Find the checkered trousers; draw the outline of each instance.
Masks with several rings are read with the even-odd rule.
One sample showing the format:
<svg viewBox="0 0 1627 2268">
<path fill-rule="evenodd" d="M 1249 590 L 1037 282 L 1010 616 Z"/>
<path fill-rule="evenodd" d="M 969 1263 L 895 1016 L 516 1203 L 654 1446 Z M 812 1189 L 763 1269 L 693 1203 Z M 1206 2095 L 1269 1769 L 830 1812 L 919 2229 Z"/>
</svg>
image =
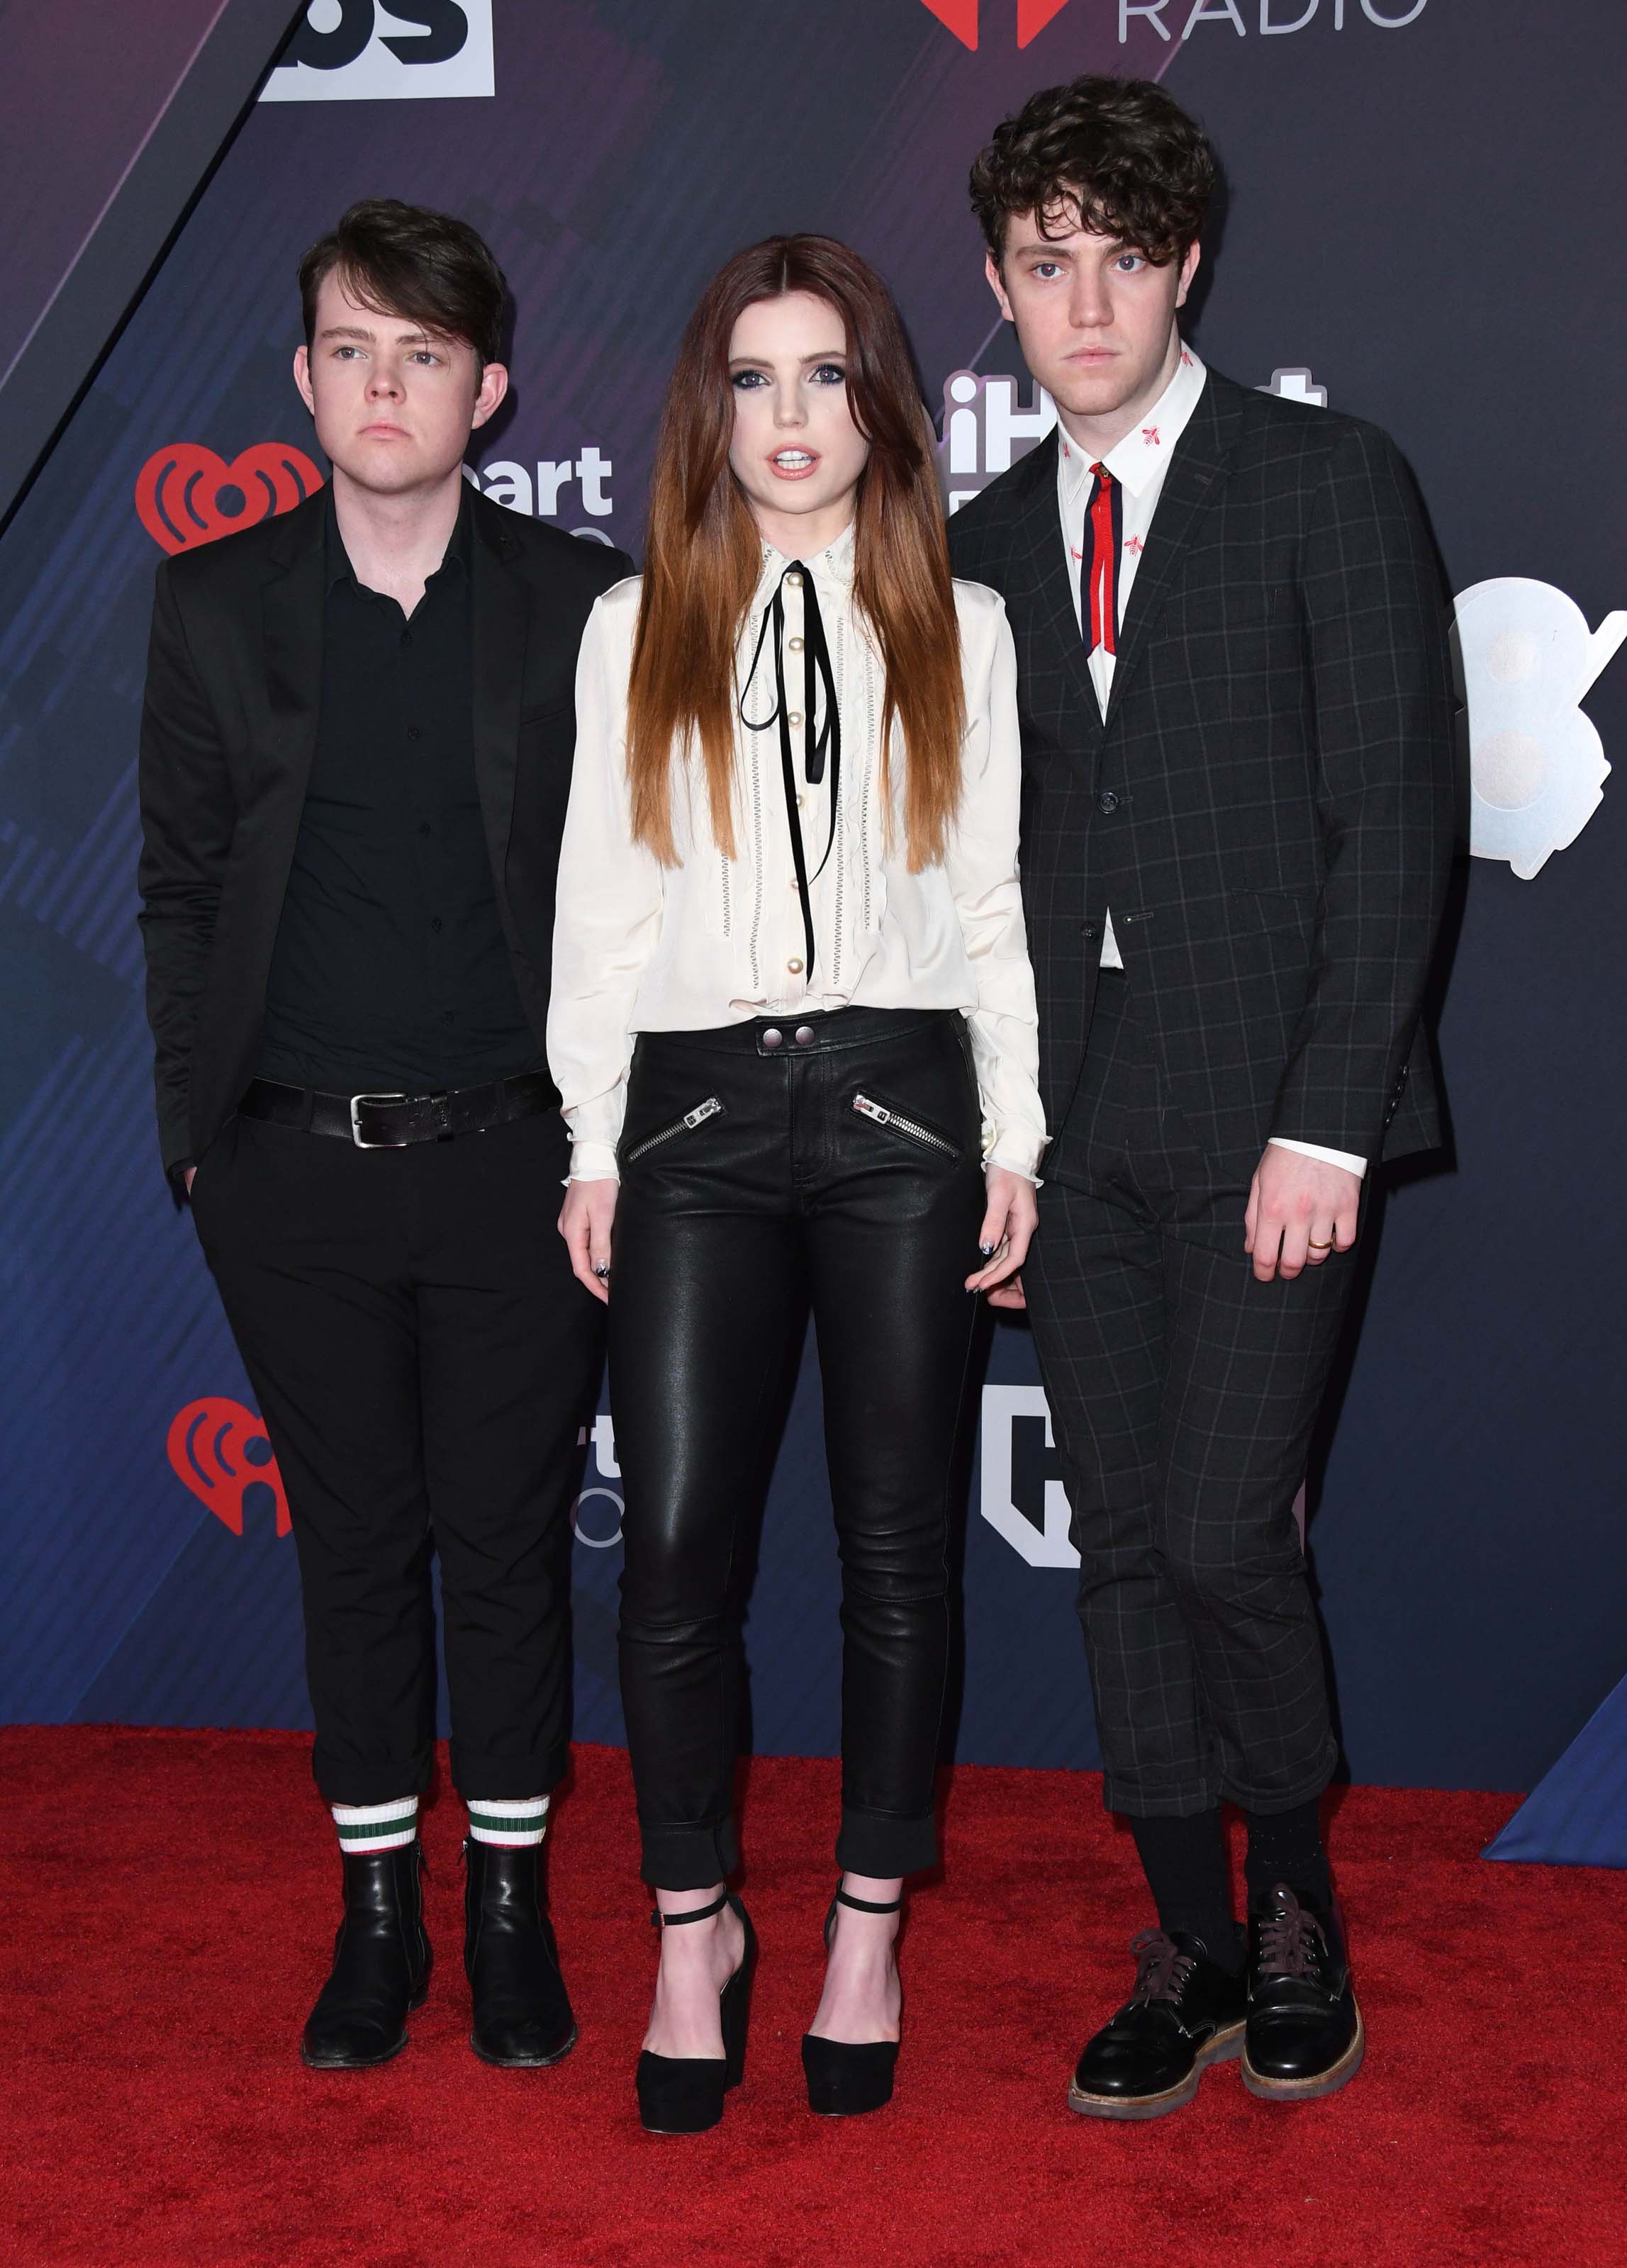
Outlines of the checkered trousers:
<svg viewBox="0 0 1627 2268">
<path fill-rule="evenodd" d="M 1242 1245 L 1246 1190 L 1208 1164 L 1169 1095 L 1124 976 L 1103 972 L 1079 1089 L 1046 1167 L 1039 1232 L 1024 1273 L 1029 1307 L 1082 1561 L 1079 1596 L 1110 1808 L 1138 1815 L 1189 1815 L 1226 1799 L 1266 1814 L 1309 1800 L 1328 1782 L 1335 1758 L 1320 1640 L 1292 1509 L 1348 1301 L 1352 1259 L 1336 1255 L 1292 1282 L 1256 1283 Z"/>
</svg>

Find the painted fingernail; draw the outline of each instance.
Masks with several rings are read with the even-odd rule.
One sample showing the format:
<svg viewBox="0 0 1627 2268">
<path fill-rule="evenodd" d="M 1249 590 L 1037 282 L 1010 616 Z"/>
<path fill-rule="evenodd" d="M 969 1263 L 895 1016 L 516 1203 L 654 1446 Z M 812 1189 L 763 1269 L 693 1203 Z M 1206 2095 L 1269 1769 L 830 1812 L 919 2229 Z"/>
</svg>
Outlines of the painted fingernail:
<svg viewBox="0 0 1627 2268">
<path fill-rule="evenodd" d="M 993 1243 L 980 1242 L 978 1248 L 982 1256 L 986 1258 L 991 1257 L 998 1247 Z"/>
<path fill-rule="evenodd" d="M 593 1266 L 592 1272 L 595 1278 L 603 1281 L 609 1278 L 611 1271 L 609 1264 L 601 1263 Z"/>
</svg>

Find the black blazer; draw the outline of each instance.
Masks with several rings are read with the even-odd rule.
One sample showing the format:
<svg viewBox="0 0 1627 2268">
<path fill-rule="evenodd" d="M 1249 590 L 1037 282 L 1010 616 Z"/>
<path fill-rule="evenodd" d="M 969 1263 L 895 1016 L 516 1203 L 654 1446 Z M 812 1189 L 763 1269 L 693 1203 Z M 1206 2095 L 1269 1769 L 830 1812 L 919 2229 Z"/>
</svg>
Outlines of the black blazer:
<svg viewBox="0 0 1627 2268">
<path fill-rule="evenodd" d="M 1176 448 L 1127 608 L 1106 722 L 1088 673 L 1059 530 L 1054 435 L 957 513 L 950 526 L 954 571 L 1002 594 L 1015 632 L 1024 756 L 1022 854 L 1025 913 L 1039 997 L 1042 1098 L 1054 1130 L 1063 1124 L 1083 1056 L 1106 912 L 1175 1101 L 1209 1157 L 1246 1183 L 1272 1134 L 1379 1159 L 1438 1145 L 1439 1110 L 1417 1015 L 1453 850 L 1452 720 L 1446 597 L 1415 485 L 1392 442 L 1370 424 L 1244 389 L 1214 372 Z"/>
<path fill-rule="evenodd" d="M 255 1071 L 268 976 L 314 749 L 322 674 L 325 496 L 319 494 L 286 514 L 167 561 L 159 568 L 142 729 L 139 789 L 144 842 L 138 872 L 162 1159 L 166 1174 L 203 1157 Z M 624 553 L 568 535 L 471 495 L 474 540 L 470 546 L 477 783 L 501 917 L 524 1011 L 541 1052 L 545 1038 L 557 869 L 574 745 L 574 670 L 582 630 L 596 595 L 633 571 Z"/>
</svg>

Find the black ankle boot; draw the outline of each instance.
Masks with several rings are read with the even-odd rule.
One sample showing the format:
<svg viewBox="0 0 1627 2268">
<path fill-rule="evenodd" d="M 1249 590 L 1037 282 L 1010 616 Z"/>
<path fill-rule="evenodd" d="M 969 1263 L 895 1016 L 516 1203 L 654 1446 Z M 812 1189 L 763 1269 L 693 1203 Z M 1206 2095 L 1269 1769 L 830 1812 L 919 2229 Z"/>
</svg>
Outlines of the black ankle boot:
<svg viewBox="0 0 1627 2268">
<path fill-rule="evenodd" d="M 343 1854 L 344 1913 L 336 1938 L 333 1968 L 306 2025 L 301 2045 L 302 2060 L 314 2069 L 354 2069 L 388 2061 L 407 2044 L 406 2015 L 425 2002 L 433 1958 L 422 1917 L 420 1845 L 417 1842 L 379 1852 Z"/>
<path fill-rule="evenodd" d="M 1246 2035 L 1242 2066 L 1243 2083 L 1257 2097 L 1288 2102 L 1318 2099 L 1335 2092 L 1357 2074 L 1364 2054 L 1364 2031 L 1353 1992 L 1342 1918 L 1335 1900 L 1319 1907 L 1300 1899 L 1286 1883 L 1279 1883 L 1251 1909 Z"/>
<path fill-rule="evenodd" d="M 576 2043 L 577 2029 L 559 1969 L 556 1940 L 545 1910 L 542 1845 L 508 1848 L 470 1839 L 466 1842 L 465 1967 L 473 1995 L 474 2019 L 470 2044 L 484 2061 L 504 2067 L 543 2067 L 560 2061 Z"/>
</svg>

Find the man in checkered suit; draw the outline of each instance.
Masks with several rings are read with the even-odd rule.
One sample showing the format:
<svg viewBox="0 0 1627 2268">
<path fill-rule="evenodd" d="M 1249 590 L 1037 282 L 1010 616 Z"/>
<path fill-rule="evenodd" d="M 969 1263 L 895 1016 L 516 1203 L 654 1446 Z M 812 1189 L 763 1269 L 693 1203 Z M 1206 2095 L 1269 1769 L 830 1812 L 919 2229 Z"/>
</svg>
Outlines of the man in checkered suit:
<svg viewBox="0 0 1627 2268">
<path fill-rule="evenodd" d="M 1364 2043 L 1318 1817 L 1335 1757 L 1322 1653 L 1293 1506 L 1342 1323 L 1369 1169 L 1439 1141 L 1438 1106 L 1418 1012 L 1453 851 L 1452 724 L 1446 598 L 1416 492 L 1394 445 L 1371 425 L 1246 390 L 1205 369 L 1179 332 L 1215 166 L 1200 129 L 1154 85 L 1091 77 L 1039 93 L 1000 128 L 971 177 L 994 290 L 1061 425 L 951 520 L 955 571 L 1002 593 L 1016 636 L 1024 743 L 1023 884 L 1041 1011 L 1042 1086 L 1053 1140 L 1024 1287 L 1069 1495 L 1108 1806 L 1128 1815 L 1159 1918 L 1139 1939 L 1133 1995 L 1083 2050 L 1069 2094 L 1077 2110 L 1111 2118 L 1152 2118 L 1190 2101 L 1208 2063 L 1239 2054 L 1252 2091 L 1289 2102 L 1328 2094 L 1355 2074 Z M 1247 1816 L 1248 1931 L 1234 1921 L 1219 1808 L 1230 1800 Z"/>
</svg>

